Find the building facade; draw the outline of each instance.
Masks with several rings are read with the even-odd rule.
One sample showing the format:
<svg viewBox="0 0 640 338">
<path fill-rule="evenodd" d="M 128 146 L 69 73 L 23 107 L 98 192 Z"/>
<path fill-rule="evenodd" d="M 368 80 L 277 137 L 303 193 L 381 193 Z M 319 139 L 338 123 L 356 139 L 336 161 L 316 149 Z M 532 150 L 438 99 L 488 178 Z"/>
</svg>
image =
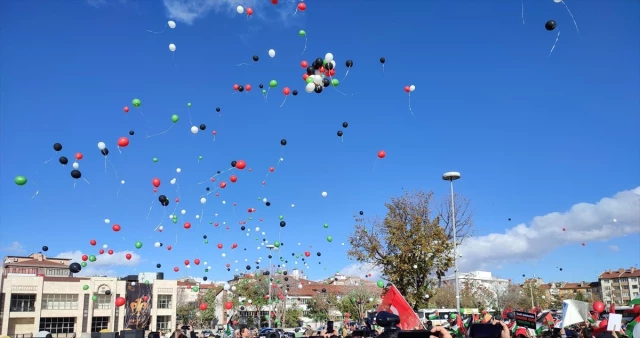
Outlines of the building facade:
<svg viewBox="0 0 640 338">
<path fill-rule="evenodd" d="M 632 266 L 631 268 L 627 269 L 622 268 L 617 270 L 610 270 L 600 273 L 599 280 L 601 286 L 602 300 L 608 307 L 612 303 L 619 305 L 626 305 L 631 300 L 640 294 L 640 270 Z"/>
<path fill-rule="evenodd" d="M 497 301 L 498 305 L 500 303 L 499 296 L 506 291 L 510 282 L 508 279 L 503 279 L 493 276 L 491 272 L 485 271 L 474 271 L 466 273 L 458 273 L 458 280 L 459 284 L 462 288 L 466 285 L 476 288 L 482 287 L 483 289 L 487 290 L 493 294 L 494 299 L 488 299 L 485 300 L 487 306 L 491 304 L 493 300 Z M 455 275 L 449 275 L 441 278 L 440 282 L 444 284 L 455 283 Z"/>
</svg>

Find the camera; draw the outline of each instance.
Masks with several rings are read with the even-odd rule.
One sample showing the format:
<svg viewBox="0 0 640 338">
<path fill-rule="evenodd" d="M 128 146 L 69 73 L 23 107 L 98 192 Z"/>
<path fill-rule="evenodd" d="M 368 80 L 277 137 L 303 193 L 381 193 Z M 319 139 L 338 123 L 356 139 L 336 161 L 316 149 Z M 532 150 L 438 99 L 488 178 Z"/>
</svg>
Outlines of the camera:
<svg viewBox="0 0 640 338">
<path fill-rule="evenodd" d="M 400 322 L 400 316 L 385 311 L 381 311 L 376 314 L 374 318 L 376 325 L 383 327 L 385 331 L 390 330 L 400 330 L 397 326 Z"/>
</svg>

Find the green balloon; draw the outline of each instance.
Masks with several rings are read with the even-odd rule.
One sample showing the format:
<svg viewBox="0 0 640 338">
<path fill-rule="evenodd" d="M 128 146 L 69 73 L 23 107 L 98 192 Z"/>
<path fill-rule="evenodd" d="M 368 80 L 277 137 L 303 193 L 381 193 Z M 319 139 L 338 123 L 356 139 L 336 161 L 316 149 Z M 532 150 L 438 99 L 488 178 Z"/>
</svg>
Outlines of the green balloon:
<svg viewBox="0 0 640 338">
<path fill-rule="evenodd" d="M 14 179 L 15 184 L 21 186 L 25 185 L 27 182 L 27 178 L 24 176 L 16 176 Z"/>
<path fill-rule="evenodd" d="M 300 30 L 299 32 L 299 36 L 301 37 L 305 37 L 306 36 L 306 32 L 304 30 Z"/>
<path fill-rule="evenodd" d="M 264 89 L 262 91 L 263 94 L 266 94 L 267 91 Z"/>
<path fill-rule="evenodd" d="M 149 280 L 145 280 L 144 284 L 145 283 L 147 285 L 151 284 L 150 283 L 150 281 Z"/>
<path fill-rule="evenodd" d="M 325 223 L 324 226 L 324 228 L 328 228 L 329 227 L 328 223 Z"/>
<path fill-rule="evenodd" d="M 377 286 L 380 288 L 384 288 L 384 281 L 382 280 L 378 280 L 377 282 Z"/>
<path fill-rule="evenodd" d="M 332 242 L 332 237 L 330 236 L 328 236 L 327 239 L 328 242 Z"/>
<path fill-rule="evenodd" d="M 174 123 L 178 122 L 179 118 L 180 117 L 176 114 L 173 114 L 171 117 L 172 122 Z"/>
<path fill-rule="evenodd" d="M 143 244 L 141 243 L 143 242 L 137 241 L 135 244 L 136 249 L 138 249 L 142 248 Z"/>
<path fill-rule="evenodd" d="M 339 84 L 339 80 L 334 78 L 333 80 L 332 78 L 331 84 L 335 87 L 337 87 Z"/>
<path fill-rule="evenodd" d="M 201 160 L 204 158 L 201 156 L 199 156 L 198 159 Z"/>
<path fill-rule="evenodd" d="M 278 84 L 276 80 L 271 80 L 269 84 L 270 87 L 273 88 L 277 87 Z"/>
<path fill-rule="evenodd" d="M 192 104 L 191 103 L 187 103 L 187 107 L 191 107 Z"/>
<path fill-rule="evenodd" d="M 274 241 L 274 247 L 280 247 L 280 242 L 276 241 L 275 243 Z"/>
<path fill-rule="evenodd" d="M 306 77 L 308 78 L 304 81 L 308 84 L 309 83 L 313 83 L 313 78 L 309 77 Z"/>
<path fill-rule="evenodd" d="M 279 218 L 279 220 L 283 220 L 284 218 L 284 216 L 280 215 Z"/>
<path fill-rule="evenodd" d="M 91 262 L 95 262 L 96 260 L 96 256 L 94 255 L 90 255 L 89 257 L 89 261 Z"/>
<path fill-rule="evenodd" d="M 208 272 L 210 271 L 207 269 L 204 270 L 206 274 Z"/>
<path fill-rule="evenodd" d="M 177 218 L 173 218 L 172 221 L 175 225 L 177 222 Z"/>
<path fill-rule="evenodd" d="M 209 243 L 207 238 L 205 241 L 204 239 L 204 243 L 207 244 Z"/>
<path fill-rule="evenodd" d="M 93 297 L 92 295 L 92 300 L 95 301 L 97 301 L 98 298 L 95 294 Z"/>
<path fill-rule="evenodd" d="M 132 100 L 132 105 L 137 108 L 139 108 L 141 106 L 141 102 L 138 98 Z"/>
<path fill-rule="evenodd" d="M 88 290 L 89 288 L 89 286 L 88 285 L 84 285 L 83 288 L 83 290 Z"/>
<path fill-rule="evenodd" d="M 81 261 L 81 266 L 84 267 L 88 266 L 87 265 L 87 263 L 83 261 L 82 263 Z"/>
<path fill-rule="evenodd" d="M 153 158 L 153 162 L 157 163 L 158 162 L 158 158 Z"/>
</svg>

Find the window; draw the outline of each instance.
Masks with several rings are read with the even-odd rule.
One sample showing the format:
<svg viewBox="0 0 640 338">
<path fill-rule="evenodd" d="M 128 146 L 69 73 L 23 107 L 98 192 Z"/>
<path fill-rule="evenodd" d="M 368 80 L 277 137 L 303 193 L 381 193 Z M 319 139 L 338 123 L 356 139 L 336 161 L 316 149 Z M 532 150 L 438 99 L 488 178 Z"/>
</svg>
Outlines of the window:
<svg viewBox="0 0 640 338">
<path fill-rule="evenodd" d="M 47 331 L 53 334 L 64 334 L 73 333 L 75 330 L 75 317 L 55 317 L 51 318 L 40 318 L 39 331 Z"/>
<path fill-rule="evenodd" d="M 170 295 L 158 295 L 158 299 L 157 304 L 158 309 L 172 309 L 172 296 Z"/>
<path fill-rule="evenodd" d="M 104 329 L 108 329 L 109 327 L 109 317 L 105 316 L 100 316 L 102 317 L 93 317 L 92 320 L 91 328 L 91 332 L 99 332 Z"/>
<path fill-rule="evenodd" d="M 42 310 L 78 310 L 78 294 L 44 294 L 42 297 Z"/>
<path fill-rule="evenodd" d="M 629 289 L 629 286 L 628 285 L 624 285 L 623 284 L 622 289 L 627 290 Z"/>
<path fill-rule="evenodd" d="M 61 269 L 47 268 L 45 272 L 45 275 L 48 276 L 69 276 L 70 274 L 68 269 Z"/>
<path fill-rule="evenodd" d="M 632 289 L 638 289 L 638 285 L 632 285 Z"/>
<path fill-rule="evenodd" d="M 96 298 L 93 303 L 93 309 L 110 309 L 111 307 L 111 295 L 96 295 L 95 294 Z"/>
<path fill-rule="evenodd" d="M 618 281 L 621 282 L 628 282 L 628 278 L 619 278 Z"/>
<path fill-rule="evenodd" d="M 638 278 L 630 278 L 630 281 L 633 282 L 637 282 L 638 280 Z"/>
<path fill-rule="evenodd" d="M 156 325 L 156 331 L 158 331 L 162 333 L 168 333 L 172 331 L 171 318 L 171 316 L 157 316 Z M 161 297 L 162 295 L 158 296 Z"/>
<path fill-rule="evenodd" d="M 623 292 L 622 295 L 624 297 L 629 297 L 629 292 Z"/>
<path fill-rule="evenodd" d="M 10 302 L 10 312 L 35 312 L 35 307 L 36 295 L 32 294 L 12 294 Z"/>
</svg>

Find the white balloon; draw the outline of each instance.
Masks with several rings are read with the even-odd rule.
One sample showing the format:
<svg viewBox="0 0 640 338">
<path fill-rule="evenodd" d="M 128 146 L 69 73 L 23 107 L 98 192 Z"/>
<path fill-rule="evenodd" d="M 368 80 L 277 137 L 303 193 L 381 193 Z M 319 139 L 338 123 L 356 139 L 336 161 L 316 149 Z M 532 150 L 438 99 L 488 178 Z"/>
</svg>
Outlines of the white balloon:
<svg viewBox="0 0 640 338">
<path fill-rule="evenodd" d="M 275 50 L 274 49 L 270 49 L 268 53 L 268 55 L 272 58 L 274 58 L 276 54 Z"/>
<path fill-rule="evenodd" d="M 125 180 L 121 180 L 121 184 L 125 184 Z"/>
<path fill-rule="evenodd" d="M 160 242 L 155 242 L 154 247 L 159 248 L 161 246 Z"/>
<path fill-rule="evenodd" d="M 555 3 L 560 3 L 563 1 L 561 0 L 554 0 Z"/>
<path fill-rule="evenodd" d="M 186 268 L 189 269 L 192 267 L 190 265 L 186 265 Z"/>
<path fill-rule="evenodd" d="M 176 23 L 173 21 L 168 21 L 167 24 L 170 27 L 168 28 L 175 29 L 176 27 Z"/>
<path fill-rule="evenodd" d="M 109 245 L 105 244 L 103 246 L 104 249 L 108 248 L 108 246 Z"/>
<path fill-rule="evenodd" d="M 333 70 L 334 69 L 336 68 L 336 64 L 335 60 L 333 60 L 330 62 L 333 66 Z"/>
<path fill-rule="evenodd" d="M 332 53 L 327 53 L 325 56 L 325 60 L 326 62 L 330 62 L 333 61 L 334 57 Z"/>
<path fill-rule="evenodd" d="M 243 14 L 245 10 L 243 6 L 237 6 L 237 13 L 239 14 Z"/>
<path fill-rule="evenodd" d="M 322 197 L 327 197 L 327 192 L 322 192 L 321 196 L 322 194 Z"/>
<path fill-rule="evenodd" d="M 263 198 L 263 202 L 266 203 L 268 201 L 267 198 Z"/>
<path fill-rule="evenodd" d="M 99 142 L 98 145 L 99 150 L 102 150 L 106 148 L 106 144 L 103 142 Z"/>
<path fill-rule="evenodd" d="M 293 204 L 291 204 L 291 207 L 295 207 L 295 205 Z"/>
<path fill-rule="evenodd" d="M 193 134 L 197 134 L 199 130 L 198 127 L 194 126 L 191 127 L 191 131 Z"/>
<path fill-rule="evenodd" d="M 105 224 L 109 224 L 110 223 L 110 219 L 106 218 L 108 219 L 104 219 Z"/>
<path fill-rule="evenodd" d="M 170 180 L 170 184 L 174 185 L 176 183 L 176 179 L 175 178 Z"/>
<path fill-rule="evenodd" d="M 159 229 L 161 231 L 165 228 L 163 226 L 159 226 L 158 230 Z"/>
<path fill-rule="evenodd" d="M 181 210 L 181 214 L 184 215 L 186 214 L 186 210 L 182 209 L 184 210 Z"/>
<path fill-rule="evenodd" d="M 236 286 L 232 286 L 231 289 L 232 291 L 236 291 L 237 290 Z"/>
<path fill-rule="evenodd" d="M 229 284 L 225 284 L 223 288 L 224 288 L 225 291 L 228 291 L 230 289 L 230 285 Z"/>
<path fill-rule="evenodd" d="M 207 199 L 203 197 L 203 198 L 200 199 L 200 203 L 202 204 L 206 204 L 207 200 Z"/>
<path fill-rule="evenodd" d="M 181 173 L 181 168 L 177 168 L 176 171 L 176 173 Z"/>
<path fill-rule="evenodd" d="M 314 92 L 315 88 L 315 84 L 313 83 L 308 83 L 305 88 L 305 90 L 307 93 L 311 93 Z"/>
<path fill-rule="evenodd" d="M 223 199 L 222 204 L 226 204 L 226 201 L 224 200 Z"/>
<path fill-rule="evenodd" d="M 416 91 L 414 90 L 416 89 L 415 85 L 411 85 L 410 88 L 410 92 Z"/>
<path fill-rule="evenodd" d="M 79 163 L 75 162 L 72 164 L 72 166 L 74 169 L 78 169 L 79 167 Z"/>
<path fill-rule="evenodd" d="M 261 228 L 257 227 L 255 229 L 256 232 L 260 231 L 260 229 Z"/>
<path fill-rule="evenodd" d="M 321 85 L 323 83 L 323 79 L 322 76 L 318 75 L 314 75 L 312 76 L 313 78 L 313 83 L 317 85 Z"/>
<path fill-rule="evenodd" d="M 176 45 L 174 44 L 169 44 L 169 49 L 171 52 L 175 52 L 176 48 Z"/>
<path fill-rule="evenodd" d="M 200 218 L 200 215 L 196 215 L 195 218 L 198 219 Z"/>
</svg>

